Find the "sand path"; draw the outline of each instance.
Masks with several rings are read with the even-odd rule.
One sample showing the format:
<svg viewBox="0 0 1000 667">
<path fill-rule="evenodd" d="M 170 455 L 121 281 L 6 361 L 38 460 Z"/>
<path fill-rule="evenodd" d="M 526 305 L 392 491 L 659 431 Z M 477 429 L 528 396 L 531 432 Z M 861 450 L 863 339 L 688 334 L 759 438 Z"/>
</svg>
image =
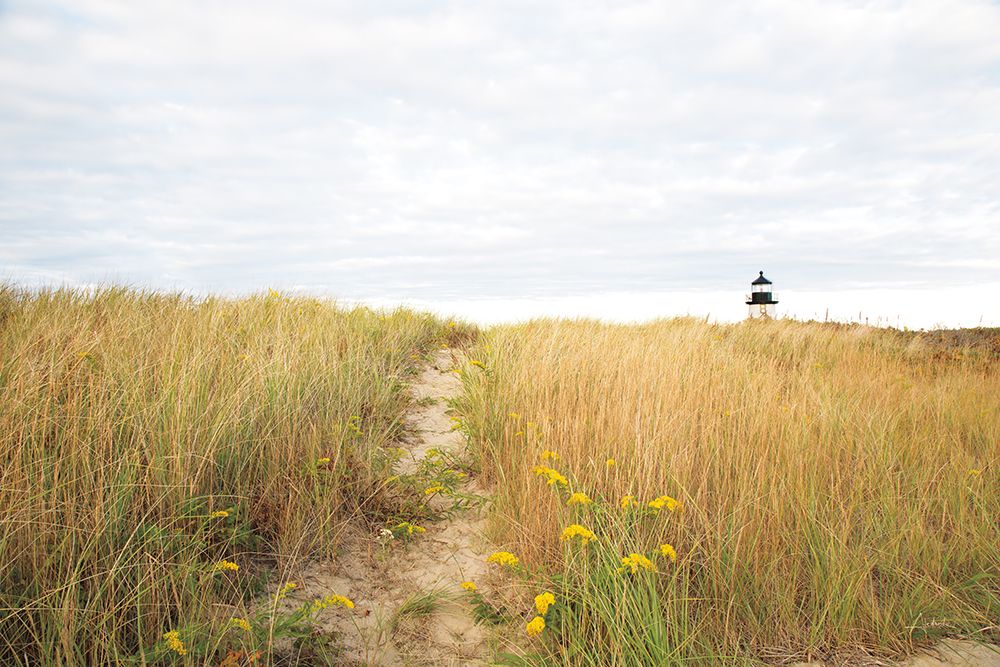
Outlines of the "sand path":
<svg viewBox="0 0 1000 667">
<path fill-rule="evenodd" d="M 462 581 L 486 579 L 487 571 L 485 558 L 490 552 L 484 535 L 485 519 L 481 510 L 461 508 L 439 519 L 419 522 L 427 531 L 407 543 L 358 533 L 346 535 L 337 561 L 310 564 L 301 575 L 301 587 L 288 596 L 290 605 L 332 594 L 346 595 L 355 601 L 353 613 L 342 610 L 321 616 L 322 629 L 338 634 L 338 642 L 346 648 L 341 663 L 349 665 L 461 666 L 486 664 L 486 631 L 474 621 L 467 598 L 460 586 Z M 452 371 L 458 360 L 456 351 L 439 349 L 411 386 L 414 404 L 406 418 L 410 438 L 401 445 L 405 452 L 394 470 L 400 475 L 415 474 L 431 448 L 461 457 L 467 447 L 462 433 L 453 429 L 447 401 L 461 393 L 461 381 Z M 459 490 L 463 493 L 482 495 L 475 479 L 466 477 Z M 441 511 L 450 505 L 449 498 L 435 498 L 430 506 Z"/>
</svg>

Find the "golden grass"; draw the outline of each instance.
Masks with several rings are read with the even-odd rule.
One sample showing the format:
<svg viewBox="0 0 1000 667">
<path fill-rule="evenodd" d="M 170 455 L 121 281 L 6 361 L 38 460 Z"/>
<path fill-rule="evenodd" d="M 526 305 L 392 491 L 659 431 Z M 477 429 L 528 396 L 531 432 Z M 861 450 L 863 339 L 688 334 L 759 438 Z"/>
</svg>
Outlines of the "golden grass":
<svg viewBox="0 0 1000 667">
<path fill-rule="evenodd" d="M 532 567 L 547 568 L 565 601 L 536 657 L 542 663 L 614 665 L 771 659 L 857 653 L 900 654 L 943 634 L 996 639 L 1000 605 L 1000 376 L 996 357 L 986 350 L 943 351 L 914 336 L 891 331 L 785 321 L 716 325 L 682 319 L 637 326 L 547 320 L 489 329 L 471 354 L 486 370 L 468 366 L 461 407 L 484 475 L 495 484 L 493 536 Z M 678 563 L 659 563 L 660 574 L 626 581 L 614 569 L 629 552 L 652 554 L 664 541 L 677 547 Z M 617 503 L 627 493 L 645 503 L 665 493 L 683 502 L 683 512 L 622 512 Z M 554 467 L 570 478 L 570 490 L 560 491 L 532 473 L 545 449 L 559 453 Z M 559 542 L 562 529 L 579 522 L 598 533 L 598 542 L 580 549 Z M 583 491 L 596 501 L 592 507 L 565 506 L 569 491 Z"/>
<path fill-rule="evenodd" d="M 333 553 L 344 521 L 362 514 L 379 515 L 379 489 L 388 458 L 383 449 L 398 436 L 406 406 L 405 379 L 419 356 L 447 332 L 433 317 L 402 310 L 384 314 L 364 309 L 343 310 L 316 300 L 284 298 L 275 293 L 238 300 L 196 300 L 112 288 L 91 294 L 62 290 L 32 294 L 6 286 L 0 289 L 0 653 L 2 664 L 116 664 L 138 656 L 171 630 L 230 616 L 262 588 L 263 562 L 280 566 L 308 553 Z M 213 566 L 223 559 L 242 566 L 238 572 Z"/>
</svg>

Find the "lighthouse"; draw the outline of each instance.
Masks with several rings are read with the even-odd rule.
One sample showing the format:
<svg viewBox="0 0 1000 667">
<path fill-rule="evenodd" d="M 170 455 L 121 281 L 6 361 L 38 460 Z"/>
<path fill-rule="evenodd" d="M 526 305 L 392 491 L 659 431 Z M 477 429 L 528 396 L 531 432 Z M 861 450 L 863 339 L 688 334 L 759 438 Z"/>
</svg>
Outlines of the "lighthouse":
<svg viewBox="0 0 1000 667">
<path fill-rule="evenodd" d="M 763 271 L 760 271 L 758 277 L 751 282 L 751 292 L 747 297 L 746 303 L 748 306 L 748 317 L 751 319 L 762 318 L 773 318 L 776 316 L 775 305 L 778 303 L 772 290 L 772 282 L 763 276 Z"/>
</svg>

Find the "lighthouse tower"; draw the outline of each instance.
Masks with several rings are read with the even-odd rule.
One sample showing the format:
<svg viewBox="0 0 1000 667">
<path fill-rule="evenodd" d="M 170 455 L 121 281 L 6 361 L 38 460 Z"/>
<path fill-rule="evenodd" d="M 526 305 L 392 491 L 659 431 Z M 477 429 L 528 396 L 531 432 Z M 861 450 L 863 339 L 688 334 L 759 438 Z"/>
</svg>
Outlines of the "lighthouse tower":
<svg viewBox="0 0 1000 667">
<path fill-rule="evenodd" d="M 748 317 L 752 319 L 759 318 L 773 318 L 776 316 L 775 305 L 779 302 L 775 299 L 775 295 L 772 291 L 772 282 L 764 277 L 762 270 L 758 277 L 751 282 L 751 292 L 747 297 L 746 303 L 749 309 Z"/>
</svg>

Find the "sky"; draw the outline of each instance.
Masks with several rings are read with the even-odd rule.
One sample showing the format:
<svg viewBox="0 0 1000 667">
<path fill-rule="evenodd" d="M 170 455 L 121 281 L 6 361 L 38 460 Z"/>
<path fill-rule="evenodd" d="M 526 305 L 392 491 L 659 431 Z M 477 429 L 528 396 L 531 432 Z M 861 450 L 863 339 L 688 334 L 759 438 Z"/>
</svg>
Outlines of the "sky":
<svg viewBox="0 0 1000 667">
<path fill-rule="evenodd" d="M 0 280 L 27 285 L 89 286 L 110 283 L 198 294 L 243 294 L 268 288 L 386 306 L 402 303 L 488 322 L 554 314 L 632 320 L 686 313 L 727 322 L 745 317 L 744 295 L 760 269 L 775 283 L 779 314 L 917 327 L 1000 325 L 1000 8 L 999 3 L 964 0 L 873 3 L 776 0 L 757 2 L 518 1 L 246 2 L 0 0 Z"/>
</svg>

